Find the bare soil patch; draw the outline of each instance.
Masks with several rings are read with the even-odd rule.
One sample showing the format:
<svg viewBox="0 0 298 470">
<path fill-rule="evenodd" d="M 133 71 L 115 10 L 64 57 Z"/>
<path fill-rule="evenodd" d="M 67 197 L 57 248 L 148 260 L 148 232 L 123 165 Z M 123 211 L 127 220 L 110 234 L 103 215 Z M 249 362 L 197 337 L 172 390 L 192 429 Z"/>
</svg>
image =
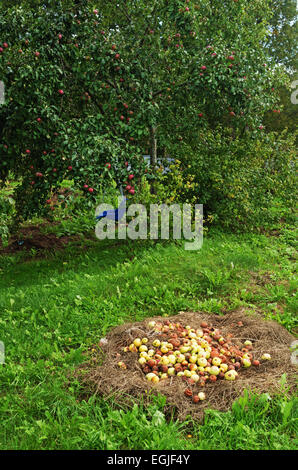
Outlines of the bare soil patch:
<svg viewBox="0 0 298 470">
<path fill-rule="evenodd" d="M 9 241 L 8 245 L 4 247 L 0 239 L 0 255 L 8 254 L 12 254 L 29 251 L 33 249 L 39 252 L 43 252 L 55 250 L 61 250 L 70 243 L 78 241 L 82 238 L 78 235 L 57 237 L 57 235 L 53 233 L 43 233 L 41 229 L 43 225 L 37 226 L 33 225 L 22 228 L 17 236 L 12 236 Z"/>
</svg>

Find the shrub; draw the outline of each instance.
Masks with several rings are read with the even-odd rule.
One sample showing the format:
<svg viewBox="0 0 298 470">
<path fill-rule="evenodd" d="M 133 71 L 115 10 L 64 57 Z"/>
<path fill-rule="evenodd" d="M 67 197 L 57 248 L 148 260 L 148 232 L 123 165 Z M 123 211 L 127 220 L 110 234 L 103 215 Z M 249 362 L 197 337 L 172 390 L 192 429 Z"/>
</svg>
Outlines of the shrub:
<svg viewBox="0 0 298 470">
<path fill-rule="evenodd" d="M 284 131 L 280 136 L 275 133 L 251 135 L 235 136 L 231 129 L 216 129 L 216 131 L 207 131 L 200 136 L 195 150 L 186 146 L 181 161 L 185 163 L 185 175 L 195 175 L 193 193 L 197 203 L 204 203 L 204 214 L 214 217 L 214 222 L 225 228 L 237 230 L 245 230 L 263 226 L 273 222 L 281 213 L 272 209 L 276 201 L 291 214 L 295 205 L 297 186 L 295 171 L 296 163 L 294 145 L 295 136 L 287 135 Z M 192 198 L 188 193 L 188 198 Z"/>
<path fill-rule="evenodd" d="M 9 226 L 12 221 L 12 217 L 14 209 L 14 200 L 9 196 L 0 194 L 0 239 L 5 244 L 8 240 L 10 230 Z"/>
<path fill-rule="evenodd" d="M 171 164 L 166 168 L 162 165 L 159 166 L 154 173 L 151 172 L 142 178 L 137 197 L 138 201 L 143 204 L 162 204 L 187 203 L 194 204 L 197 198 L 196 193 L 196 189 L 198 185 L 195 181 L 195 175 L 191 173 L 191 167 L 189 164 L 186 172 L 186 169 L 180 160 L 175 160 L 175 162 Z M 151 186 L 153 183 L 154 193 L 152 193 Z"/>
</svg>

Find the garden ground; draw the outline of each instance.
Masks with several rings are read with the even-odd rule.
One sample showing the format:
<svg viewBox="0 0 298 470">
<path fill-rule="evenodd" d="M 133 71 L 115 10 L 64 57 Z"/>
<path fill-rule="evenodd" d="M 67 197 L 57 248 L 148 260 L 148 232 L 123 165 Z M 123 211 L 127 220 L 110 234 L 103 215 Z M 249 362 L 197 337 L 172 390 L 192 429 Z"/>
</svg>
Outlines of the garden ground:
<svg viewBox="0 0 298 470">
<path fill-rule="evenodd" d="M 203 311 L 222 315 L 239 308 L 262 313 L 265 318 L 274 319 L 293 333 L 297 333 L 295 258 L 295 233 L 293 227 L 284 225 L 271 234 L 226 234 L 213 230 L 205 236 L 202 251 L 185 251 L 182 242 L 102 242 L 83 235 L 58 251 L 47 251 L 42 254 L 36 249 L 0 256 L 0 340 L 6 344 L 6 364 L 0 366 L 1 449 L 255 449 L 296 449 L 295 433 L 297 429 L 297 399 L 287 393 L 286 377 L 281 377 L 280 394 L 274 397 L 266 393 L 260 396 L 244 394 L 228 412 L 208 411 L 202 426 L 190 418 L 182 423 L 167 415 L 164 397 L 158 396 L 148 408 L 136 403 L 132 410 L 120 408 L 112 401 L 90 395 L 72 374 L 92 348 L 112 327 L 128 321 L 137 321 L 157 315 L 170 316 L 181 311 Z M 60 236 L 65 234 L 60 225 L 48 228 Z"/>
</svg>

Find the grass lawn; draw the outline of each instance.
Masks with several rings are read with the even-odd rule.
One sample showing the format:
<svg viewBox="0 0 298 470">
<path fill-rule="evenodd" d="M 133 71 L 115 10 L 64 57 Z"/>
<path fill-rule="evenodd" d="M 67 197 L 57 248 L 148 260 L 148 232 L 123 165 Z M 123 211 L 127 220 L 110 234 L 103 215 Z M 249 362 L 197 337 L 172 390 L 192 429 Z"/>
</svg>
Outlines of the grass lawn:
<svg viewBox="0 0 298 470">
<path fill-rule="evenodd" d="M 273 318 L 294 333 L 297 326 L 295 289 L 297 285 L 295 274 L 295 235 L 291 227 L 285 227 L 278 236 L 252 235 L 229 235 L 214 231 L 206 237 L 201 251 L 184 251 L 183 244 L 142 242 L 108 243 L 88 241 L 88 247 L 84 249 L 84 242 L 67 247 L 64 251 L 49 253 L 47 257 L 24 260 L 20 255 L 0 257 L 0 339 L 6 346 L 6 364 L 0 366 L 0 418 L 1 422 L 0 449 L 252 449 L 296 449 L 295 434 L 297 427 L 297 399 L 288 396 L 285 384 L 281 385 L 280 396 L 272 397 L 268 394 L 258 396 L 246 394 L 235 403 L 231 411 L 225 413 L 209 410 L 202 425 L 191 421 L 179 423 L 164 414 L 164 397 L 157 397 L 147 409 L 140 404 L 129 410 L 121 409 L 112 402 L 93 396 L 87 398 L 77 381 L 70 374 L 83 360 L 83 354 L 114 326 L 127 321 L 136 321 L 156 315 L 172 315 L 181 310 L 201 310 L 221 315 L 238 308 L 261 311 L 268 318 Z"/>
</svg>

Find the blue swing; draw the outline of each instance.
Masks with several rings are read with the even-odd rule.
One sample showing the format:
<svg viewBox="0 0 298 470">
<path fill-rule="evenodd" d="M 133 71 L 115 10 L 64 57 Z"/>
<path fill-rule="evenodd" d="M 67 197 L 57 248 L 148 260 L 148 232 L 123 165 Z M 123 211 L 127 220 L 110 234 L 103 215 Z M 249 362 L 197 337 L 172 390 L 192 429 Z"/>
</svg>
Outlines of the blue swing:
<svg viewBox="0 0 298 470">
<path fill-rule="evenodd" d="M 114 210 L 110 210 L 104 211 L 96 217 L 96 220 L 100 220 L 104 218 L 108 218 L 106 219 L 117 221 L 117 222 L 121 220 L 126 210 L 126 197 L 123 197 L 123 198 L 118 208 Z"/>
<path fill-rule="evenodd" d="M 122 198 L 122 200 L 118 208 L 114 210 L 110 210 L 104 211 L 96 217 L 96 220 L 100 220 L 104 218 L 111 220 L 117 221 L 117 222 L 121 220 L 126 210 L 126 202 L 127 198 L 123 196 L 123 192 L 122 185 L 118 182 L 118 186 L 119 184 L 120 191 Z M 104 197 L 103 200 L 104 202 Z"/>
</svg>

